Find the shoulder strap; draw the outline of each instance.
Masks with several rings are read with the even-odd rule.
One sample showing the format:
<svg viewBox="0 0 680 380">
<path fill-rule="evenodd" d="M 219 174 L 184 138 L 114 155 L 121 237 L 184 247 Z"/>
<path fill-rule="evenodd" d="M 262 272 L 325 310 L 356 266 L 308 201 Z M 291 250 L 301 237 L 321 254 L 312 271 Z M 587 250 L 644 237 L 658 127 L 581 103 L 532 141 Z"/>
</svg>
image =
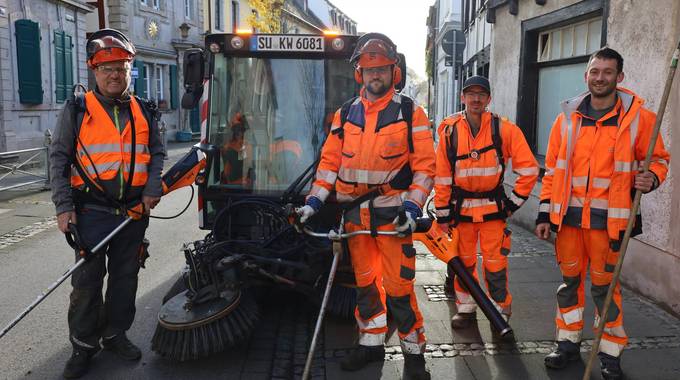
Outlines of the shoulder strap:
<svg viewBox="0 0 680 380">
<path fill-rule="evenodd" d="M 344 125 L 347 121 L 347 119 L 351 105 L 354 103 L 357 98 L 358 97 L 353 97 L 347 101 L 341 106 L 340 113 L 340 127 L 333 132 L 333 133 L 338 134 L 341 139 L 344 137 Z"/>
<path fill-rule="evenodd" d="M 412 99 L 407 96 L 401 95 L 401 112 L 403 119 L 407 124 L 407 136 L 409 151 L 409 153 L 413 153 L 414 151 L 412 124 L 413 114 L 413 108 L 414 104 Z"/>
<path fill-rule="evenodd" d="M 447 156 L 451 167 L 452 177 L 455 177 L 455 168 L 456 162 L 458 155 L 457 151 L 458 139 L 457 124 L 459 119 L 454 122 L 454 124 L 450 126 L 450 132 L 449 137 L 447 143 L 448 144 L 447 149 Z"/>
</svg>

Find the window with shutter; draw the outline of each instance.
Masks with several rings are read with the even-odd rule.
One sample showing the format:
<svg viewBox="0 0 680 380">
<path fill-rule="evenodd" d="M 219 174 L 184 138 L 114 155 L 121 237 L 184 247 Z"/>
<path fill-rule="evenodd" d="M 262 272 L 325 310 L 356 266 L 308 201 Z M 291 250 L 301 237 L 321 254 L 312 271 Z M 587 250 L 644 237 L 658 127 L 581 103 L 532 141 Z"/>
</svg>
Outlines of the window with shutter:
<svg viewBox="0 0 680 380">
<path fill-rule="evenodd" d="M 55 31 L 53 34 L 53 39 L 55 55 L 55 97 L 57 103 L 62 103 L 68 98 L 73 86 L 73 80 L 72 37 L 64 32 L 62 31 Z"/>
<path fill-rule="evenodd" d="M 136 95 L 143 98 L 147 98 L 147 90 L 146 81 L 147 75 L 144 62 L 140 60 L 135 60 L 133 65 L 137 70 L 137 77 L 134 84 L 134 91 Z"/>
<path fill-rule="evenodd" d="M 27 19 L 15 20 L 15 32 L 17 52 L 17 62 L 19 86 L 19 95 L 20 103 L 29 104 L 43 104 L 43 94 L 41 73 L 40 40 L 40 31 L 38 23 Z"/>
</svg>

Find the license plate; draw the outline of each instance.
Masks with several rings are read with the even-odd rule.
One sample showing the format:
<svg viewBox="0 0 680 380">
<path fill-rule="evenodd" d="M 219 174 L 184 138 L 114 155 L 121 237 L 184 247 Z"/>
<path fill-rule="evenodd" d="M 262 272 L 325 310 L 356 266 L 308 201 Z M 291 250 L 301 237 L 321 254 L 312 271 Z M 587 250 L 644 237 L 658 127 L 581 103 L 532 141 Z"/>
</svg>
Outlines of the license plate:
<svg viewBox="0 0 680 380">
<path fill-rule="evenodd" d="M 313 52 L 324 52 L 324 41 L 323 37 L 317 36 L 303 36 L 281 35 L 259 35 L 251 39 L 251 51 L 290 51 Z"/>
</svg>

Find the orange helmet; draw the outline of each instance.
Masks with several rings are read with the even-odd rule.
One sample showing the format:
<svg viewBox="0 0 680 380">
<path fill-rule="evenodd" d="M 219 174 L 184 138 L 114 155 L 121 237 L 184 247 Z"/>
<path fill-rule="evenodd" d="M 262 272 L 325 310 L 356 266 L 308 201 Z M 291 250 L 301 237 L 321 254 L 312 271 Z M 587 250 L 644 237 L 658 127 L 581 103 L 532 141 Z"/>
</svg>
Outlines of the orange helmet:
<svg viewBox="0 0 680 380">
<path fill-rule="evenodd" d="M 136 56 L 136 49 L 125 35 L 119 31 L 114 29 L 105 28 L 94 33 L 88 38 L 86 46 L 87 60 L 87 64 L 91 69 L 105 62 L 124 61 L 130 61 Z"/>
<path fill-rule="evenodd" d="M 350 60 L 350 62 L 358 68 L 367 68 L 384 66 L 388 65 L 397 64 L 398 58 L 396 47 L 387 37 L 381 38 L 378 37 L 369 39 L 364 43 L 360 45 L 360 40 Z"/>
</svg>

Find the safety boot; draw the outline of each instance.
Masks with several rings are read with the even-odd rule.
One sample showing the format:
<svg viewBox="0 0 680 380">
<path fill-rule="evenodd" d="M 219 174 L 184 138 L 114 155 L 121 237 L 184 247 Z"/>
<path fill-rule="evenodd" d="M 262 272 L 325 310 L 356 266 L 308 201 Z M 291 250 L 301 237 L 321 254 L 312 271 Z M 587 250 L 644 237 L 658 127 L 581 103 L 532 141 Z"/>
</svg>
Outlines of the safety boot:
<svg viewBox="0 0 680 380">
<path fill-rule="evenodd" d="M 430 380 L 431 376 L 428 370 L 426 369 L 424 355 L 422 354 L 404 354 L 403 380 Z"/>
<path fill-rule="evenodd" d="M 356 371 L 362 369 L 371 362 L 378 362 L 384 360 L 385 350 L 383 345 L 377 346 L 368 346 L 360 345 L 341 360 L 340 364 L 342 369 L 346 371 Z"/>
<path fill-rule="evenodd" d="M 608 380 L 618 380 L 623 378 L 622 370 L 620 364 L 620 357 L 615 357 L 605 353 L 599 351 L 598 355 L 601 365 L 601 374 L 603 379 Z"/>
<path fill-rule="evenodd" d="M 463 313 L 459 312 L 453 316 L 451 320 L 451 324 L 452 328 L 457 329 L 465 329 L 469 327 L 472 323 L 472 322 L 476 320 L 476 312 L 468 313 Z"/>
<path fill-rule="evenodd" d="M 104 349 L 113 351 L 116 354 L 121 358 L 125 360 L 132 361 L 141 359 L 142 354 L 139 348 L 134 345 L 126 336 L 124 332 L 116 335 L 112 337 L 102 339 L 102 344 Z"/>
<path fill-rule="evenodd" d="M 566 367 L 569 362 L 578 360 L 580 357 L 580 345 L 569 341 L 558 341 L 556 349 L 544 358 L 544 363 L 546 367 L 554 369 L 562 369 Z"/>
<path fill-rule="evenodd" d="M 70 379 L 80 378 L 88 372 L 91 359 L 96 353 L 100 351 L 101 347 L 97 347 L 93 350 L 87 350 L 79 348 L 74 348 L 71 356 L 67 362 L 63 371 L 63 378 Z"/>
</svg>

